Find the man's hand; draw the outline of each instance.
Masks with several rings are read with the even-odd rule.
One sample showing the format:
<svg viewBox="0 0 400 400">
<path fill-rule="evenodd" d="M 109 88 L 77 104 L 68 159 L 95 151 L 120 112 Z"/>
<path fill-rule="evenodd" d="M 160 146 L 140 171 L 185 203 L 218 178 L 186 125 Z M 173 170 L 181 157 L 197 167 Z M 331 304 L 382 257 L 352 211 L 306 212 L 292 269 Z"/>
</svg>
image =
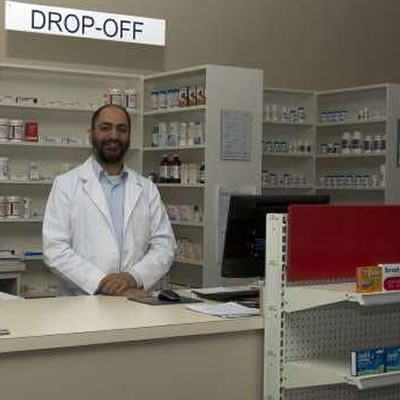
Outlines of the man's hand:
<svg viewBox="0 0 400 400">
<path fill-rule="evenodd" d="M 98 288 L 98 292 L 107 295 L 113 295 L 118 296 L 123 295 L 126 290 L 130 289 L 134 289 L 138 286 L 136 282 L 132 275 L 126 272 L 119 273 L 113 273 L 106 276 L 102 279 L 100 283 Z"/>
<path fill-rule="evenodd" d="M 141 289 L 134 288 L 130 288 L 128 289 L 121 294 L 126 297 L 127 297 L 132 300 L 138 299 L 149 296 L 151 292 Z"/>
</svg>

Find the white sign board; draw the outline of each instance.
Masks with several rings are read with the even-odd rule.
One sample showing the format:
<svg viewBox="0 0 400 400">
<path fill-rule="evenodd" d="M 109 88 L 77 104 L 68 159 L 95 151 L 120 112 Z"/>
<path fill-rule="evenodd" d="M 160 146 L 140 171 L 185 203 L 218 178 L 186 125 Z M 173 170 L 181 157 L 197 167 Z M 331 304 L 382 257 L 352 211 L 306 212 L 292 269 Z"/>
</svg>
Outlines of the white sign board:
<svg viewBox="0 0 400 400">
<path fill-rule="evenodd" d="M 37 5 L 10 1 L 5 1 L 5 29 L 9 30 L 40 33 L 45 34 L 116 41 L 154 45 L 161 46 L 165 46 L 165 39 L 166 21 L 162 19 L 157 19 L 99 12 L 90 11 L 58 7 Z"/>
</svg>

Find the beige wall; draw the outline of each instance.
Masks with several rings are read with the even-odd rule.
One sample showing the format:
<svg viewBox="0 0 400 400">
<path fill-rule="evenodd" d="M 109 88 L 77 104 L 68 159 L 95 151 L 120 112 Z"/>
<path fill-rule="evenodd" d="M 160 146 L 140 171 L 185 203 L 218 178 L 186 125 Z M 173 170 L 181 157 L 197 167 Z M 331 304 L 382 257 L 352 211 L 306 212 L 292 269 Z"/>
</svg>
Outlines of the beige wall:
<svg viewBox="0 0 400 400">
<path fill-rule="evenodd" d="M 74 63 L 95 65 L 101 68 L 127 68 L 142 71 L 172 69 L 205 63 L 224 64 L 262 68 L 265 73 L 265 86 L 309 88 L 317 89 L 350 86 L 379 82 L 400 81 L 400 55 L 398 41 L 400 37 L 400 1 L 396 0 L 131 0 L 110 2 L 105 0 L 36 0 L 27 2 L 145 16 L 167 18 L 167 45 L 166 49 L 93 40 L 84 40 L 4 31 L 4 0 L 0 0 L 0 61 L 34 61 L 44 63 Z"/>
</svg>

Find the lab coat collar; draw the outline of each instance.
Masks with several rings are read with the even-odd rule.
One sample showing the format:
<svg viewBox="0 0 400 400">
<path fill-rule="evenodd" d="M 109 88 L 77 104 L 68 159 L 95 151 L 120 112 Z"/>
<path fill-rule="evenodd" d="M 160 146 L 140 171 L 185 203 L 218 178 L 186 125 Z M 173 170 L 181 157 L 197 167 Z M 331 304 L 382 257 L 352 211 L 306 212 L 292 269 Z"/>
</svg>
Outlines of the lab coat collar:
<svg viewBox="0 0 400 400">
<path fill-rule="evenodd" d="M 105 195 L 103 190 L 94 170 L 92 156 L 80 166 L 79 175 L 83 183 L 83 189 L 90 199 L 95 205 L 106 220 L 108 224 L 111 231 L 113 232 L 113 228 L 111 216 Z"/>
<path fill-rule="evenodd" d="M 109 209 L 103 190 L 94 170 L 93 165 L 93 157 L 89 157 L 80 167 L 79 175 L 83 182 L 83 186 L 86 193 L 106 219 L 112 232 L 113 228 L 112 221 Z M 129 218 L 143 190 L 143 184 L 140 179 L 139 175 L 129 168 L 125 168 L 128 174 L 125 187 L 124 216 L 124 232 L 127 226 Z"/>
</svg>

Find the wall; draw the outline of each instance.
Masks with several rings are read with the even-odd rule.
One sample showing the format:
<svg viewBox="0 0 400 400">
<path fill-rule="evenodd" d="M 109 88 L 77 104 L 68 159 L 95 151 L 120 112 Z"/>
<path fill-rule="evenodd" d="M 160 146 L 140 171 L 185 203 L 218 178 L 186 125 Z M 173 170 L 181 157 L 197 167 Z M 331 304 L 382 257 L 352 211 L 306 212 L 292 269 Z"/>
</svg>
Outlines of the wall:
<svg viewBox="0 0 400 400">
<path fill-rule="evenodd" d="M 143 71 L 171 69 L 206 63 L 223 64 L 261 68 L 265 71 L 265 86 L 320 89 L 388 81 L 400 81 L 400 58 L 397 41 L 400 31 L 397 17 L 400 13 L 400 2 L 396 0 L 180 0 L 136 0 L 111 2 L 104 0 L 25 0 L 25 2 L 162 18 L 167 18 L 167 45 L 166 49 L 143 46 L 136 46 L 92 40 L 84 40 L 10 32 L 4 32 L 4 0 L 0 0 L 0 62 L 18 59 L 46 63 L 74 63 L 95 65 L 102 69 L 113 68 L 125 68 Z"/>
</svg>

